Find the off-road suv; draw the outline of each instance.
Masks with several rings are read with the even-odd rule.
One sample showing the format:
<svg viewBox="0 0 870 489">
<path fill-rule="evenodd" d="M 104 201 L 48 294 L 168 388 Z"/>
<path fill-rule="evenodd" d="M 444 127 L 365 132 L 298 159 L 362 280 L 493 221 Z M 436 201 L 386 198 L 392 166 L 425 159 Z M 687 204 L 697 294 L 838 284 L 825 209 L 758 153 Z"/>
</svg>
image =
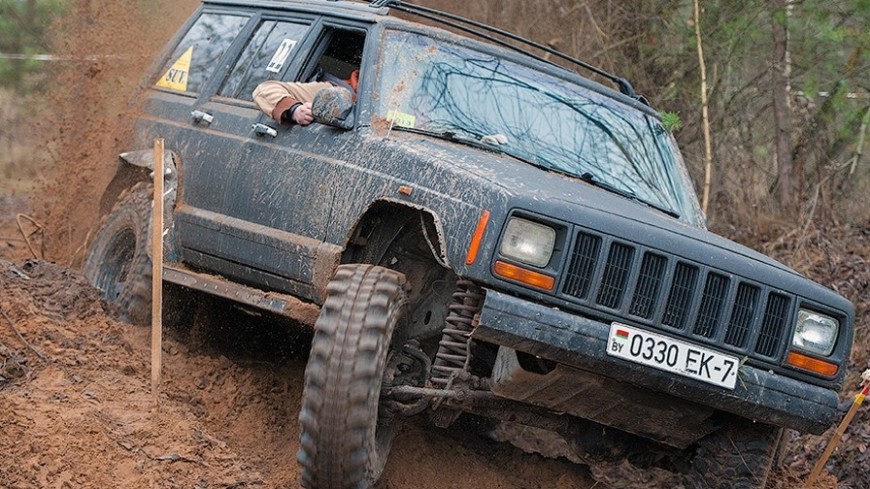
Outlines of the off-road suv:
<svg viewBox="0 0 870 489">
<path fill-rule="evenodd" d="M 400 1 L 300 0 L 205 0 L 171 44 L 149 82 L 132 152 L 121 155 L 118 173 L 102 199 L 107 216 L 90 249 L 84 271 L 125 319 L 140 323 L 150 316 L 150 150 L 154 137 L 166 139 L 164 281 L 226 298 L 242 306 L 292 316 L 299 300 L 319 305 L 300 413 L 302 483 L 306 488 L 365 488 L 378 479 L 389 452 L 394 424 L 404 418 L 425 413 L 439 426 L 451 425 L 462 412 L 558 431 L 582 459 L 626 457 L 638 466 L 658 466 L 682 473 L 687 487 L 763 487 L 784 427 L 819 434 L 834 422 L 853 330 L 853 305 L 773 260 L 708 232 L 676 144 L 656 113 L 624 80 L 552 50 L 480 24 Z M 251 92 L 265 79 L 308 81 L 322 71 L 344 79 L 357 68 L 361 74 L 355 98 L 339 87 L 320 92 L 312 107 L 320 124 L 281 127 L 256 109 Z M 574 72 L 594 75 L 611 89 Z"/>
</svg>

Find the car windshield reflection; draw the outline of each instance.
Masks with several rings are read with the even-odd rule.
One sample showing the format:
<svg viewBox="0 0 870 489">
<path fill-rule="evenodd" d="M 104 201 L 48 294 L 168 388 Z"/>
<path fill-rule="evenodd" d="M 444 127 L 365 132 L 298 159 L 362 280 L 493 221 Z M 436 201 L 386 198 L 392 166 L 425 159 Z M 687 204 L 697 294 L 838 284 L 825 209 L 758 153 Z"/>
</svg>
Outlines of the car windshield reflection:
<svg viewBox="0 0 870 489">
<path fill-rule="evenodd" d="M 607 188 L 626 194 L 690 221 L 693 214 L 691 184 L 685 181 L 668 134 L 655 118 L 579 85 L 478 51 L 405 32 L 388 31 L 384 49 L 378 115 L 405 127 L 434 134 L 462 134 L 496 146 L 498 150 L 534 165 L 577 178 L 590 173 Z"/>
</svg>

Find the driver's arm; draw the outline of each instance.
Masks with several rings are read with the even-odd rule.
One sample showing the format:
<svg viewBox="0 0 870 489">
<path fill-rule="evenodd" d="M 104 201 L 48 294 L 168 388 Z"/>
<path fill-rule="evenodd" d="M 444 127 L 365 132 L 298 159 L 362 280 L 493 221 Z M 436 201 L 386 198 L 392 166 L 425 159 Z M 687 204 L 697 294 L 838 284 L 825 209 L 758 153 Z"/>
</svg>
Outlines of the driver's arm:
<svg viewBox="0 0 870 489">
<path fill-rule="evenodd" d="M 289 124 L 296 123 L 302 125 L 310 124 L 313 120 L 310 105 L 315 95 L 319 90 L 333 86 L 329 83 L 325 82 L 299 83 L 292 83 L 270 80 L 264 82 L 257 86 L 253 93 L 254 101 L 262 112 L 280 124 Z"/>
</svg>

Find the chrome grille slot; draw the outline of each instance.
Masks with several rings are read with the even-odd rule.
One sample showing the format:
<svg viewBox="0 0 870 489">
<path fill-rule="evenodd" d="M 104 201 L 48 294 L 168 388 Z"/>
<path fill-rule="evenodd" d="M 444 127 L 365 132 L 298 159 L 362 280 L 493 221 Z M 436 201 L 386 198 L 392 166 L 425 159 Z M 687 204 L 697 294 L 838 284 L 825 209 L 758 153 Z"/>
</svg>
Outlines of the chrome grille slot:
<svg viewBox="0 0 870 489">
<path fill-rule="evenodd" d="M 677 264 L 673 279 L 662 322 L 666 325 L 681 329 L 685 327 L 697 282 L 698 274 L 698 268 L 681 262 Z"/>
<path fill-rule="evenodd" d="M 645 253 L 641 267 L 637 283 L 629 310 L 629 314 L 647 319 L 651 319 L 659 296 L 667 261 L 665 257 L 651 253 Z"/>
<path fill-rule="evenodd" d="M 634 248 L 618 243 L 612 243 L 606 263 L 604 272 L 597 296 L 597 303 L 608 308 L 616 309 L 620 307 L 623 299 L 634 254 Z"/>
<path fill-rule="evenodd" d="M 716 332 L 722 309 L 723 304 L 728 293 L 730 279 L 722 275 L 711 273 L 707 277 L 706 284 L 701 299 L 701 303 L 696 320 L 693 332 L 698 335 L 703 336 L 708 338 L 712 338 Z"/>
<path fill-rule="evenodd" d="M 563 292 L 579 299 L 585 299 L 588 295 L 595 271 L 595 266 L 597 262 L 601 246 L 601 238 L 582 232 L 578 234 L 567 273 Z"/>
<path fill-rule="evenodd" d="M 769 357 L 774 357 L 777 352 L 777 347 L 781 341 L 781 336 L 788 318 L 790 301 L 788 297 L 775 293 L 771 293 L 768 298 L 767 305 L 763 318 L 759 335 L 755 348 L 756 353 Z"/>
<path fill-rule="evenodd" d="M 760 290 L 756 287 L 746 283 L 741 283 L 738 288 L 729 324 L 724 340 L 726 344 L 739 348 L 744 348 L 755 313 Z"/>
</svg>

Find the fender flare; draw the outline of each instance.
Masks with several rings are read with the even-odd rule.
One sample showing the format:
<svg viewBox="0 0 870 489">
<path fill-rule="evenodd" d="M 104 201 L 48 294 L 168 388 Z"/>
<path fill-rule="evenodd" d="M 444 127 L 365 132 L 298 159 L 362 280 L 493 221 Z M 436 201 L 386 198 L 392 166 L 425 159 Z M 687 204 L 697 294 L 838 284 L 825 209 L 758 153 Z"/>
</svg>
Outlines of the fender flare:
<svg viewBox="0 0 870 489">
<path fill-rule="evenodd" d="M 154 151 L 150 150 L 139 150 L 126 152 L 119 154 L 119 162 L 153 171 Z M 180 163 L 180 157 L 173 150 L 165 149 L 163 159 L 166 181 L 172 180 L 177 182 L 177 164 Z"/>
<path fill-rule="evenodd" d="M 123 191 L 130 188 L 137 182 L 150 180 L 149 174 L 153 169 L 153 150 L 138 150 L 119 154 L 113 178 L 106 187 L 101 197 L 99 210 L 101 215 L 106 215 L 112 208 Z M 177 190 L 178 180 L 178 170 L 181 160 L 176 152 L 169 150 L 164 150 L 165 185 L 167 189 Z"/>
<path fill-rule="evenodd" d="M 120 194 L 138 182 L 151 180 L 148 174 L 153 173 L 154 165 L 154 153 L 153 149 L 124 152 L 118 155 L 118 166 L 114 177 L 105 190 L 101 200 L 100 209 L 102 214 L 106 214 L 111 210 Z M 177 236 L 174 218 L 174 209 L 178 194 L 179 174 L 178 170 L 181 160 L 176 152 L 166 149 L 163 156 L 164 160 L 164 207 L 165 249 L 164 260 L 174 262 L 180 261 L 178 254 Z"/>
<path fill-rule="evenodd" d="M 419 216 L 414 223 L 406 222 L 401 225 L 409 224 L 419 230 L 429 248 L 433 260 L 440 266 L 446 269 L 452 269 L 446 246 L 443 223 L 438 214 L 428 207 L 391 198 L 382 198 L 372 202 L 366 210 L 359 217 L 352 229 L 353 231 L 345 242 L 345 250 L 352 235 L 363 222 L 374 212 L 378 212 L 377 208 L 383 206 L 412 211 Z"/>
</svg>

